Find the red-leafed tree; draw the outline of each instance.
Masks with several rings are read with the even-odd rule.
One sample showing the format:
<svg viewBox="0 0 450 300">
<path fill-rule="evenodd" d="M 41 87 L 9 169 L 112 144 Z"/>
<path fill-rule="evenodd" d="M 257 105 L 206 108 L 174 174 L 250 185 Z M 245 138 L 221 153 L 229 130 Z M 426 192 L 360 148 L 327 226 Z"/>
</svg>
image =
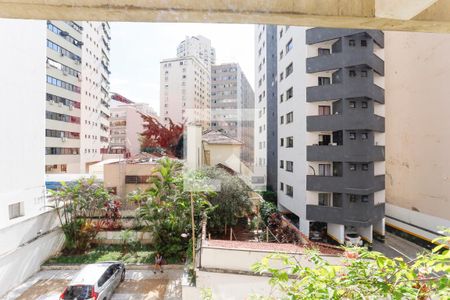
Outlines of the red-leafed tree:
<svg viewBox="0 0 450 300">
<path fill-rule="evenodd" d="M 144 130 L 141 136 L 141 150 L 144 152 L 164 152 L 166 155 L 179 157 L 180 155 L 179 147 L 182 142 L 182 137 L 184 128 L 183 124 L 175 124 L 170 118 L 168 126 L 165 126 L 159 122 L 159 120 L 155 117 L 147 115 L 142 115 L 144 122 Z"/>
</svg>

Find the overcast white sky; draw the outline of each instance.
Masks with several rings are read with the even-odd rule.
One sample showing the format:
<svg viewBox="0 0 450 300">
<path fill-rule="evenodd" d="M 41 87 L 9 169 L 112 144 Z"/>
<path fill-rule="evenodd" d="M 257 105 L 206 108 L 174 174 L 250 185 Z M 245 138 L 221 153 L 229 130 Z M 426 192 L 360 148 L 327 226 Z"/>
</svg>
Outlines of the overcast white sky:
<svg viewBox="0 0 450 300">
<path fill-rule="evenodd" d="M 254 85 L 254 25 L 216 24 L 157 23 L 125 23 L 113 22 L 111 26 L 111 91 L 116 92 L 136 102 L 147 102 L 159 113 L 159 63 L 162 59 L 175 57 L 178 44 L 187 36 L 202 35 L 212 40 L 212 45 L 216 50 L 216 63 L 238 62 L 253 87 Z"/>
</svg>

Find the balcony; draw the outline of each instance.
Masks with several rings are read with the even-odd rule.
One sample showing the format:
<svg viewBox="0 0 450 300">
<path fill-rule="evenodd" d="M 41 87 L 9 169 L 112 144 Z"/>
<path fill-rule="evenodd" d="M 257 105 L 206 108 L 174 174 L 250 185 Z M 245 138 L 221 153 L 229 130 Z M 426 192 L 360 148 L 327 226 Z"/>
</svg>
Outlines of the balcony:
<svg viewBox="0 0 450 300">
<path fill-rule="evenodd" d="M 372 99 L 382 104 L 384 104 L 385 99 L 384 94 L 384 89 L 376 85 L 365 80 L 350 80 L 346 83 L 341 83 L 326 85 L 307 87 L 306 94 L 306 98 L 307 102 L 326 101 L 347 98 L 363 98 L 363 97 Z"/>
<path fill-rule="evenodd" d="M 327 41 L 343 37 L 348 36 L 364 33 L 374 40 L 374 42 L 382 48 L 384 48 L 384 32 L 377 30 L 371 30 L 349 29 L 345 29 L 323 28 L 312 28 L 307 30 L 306 31 L 306 44 L 311 45 L 318 43 Z"/>
<path fill-rule="evenodd" d="M 327 115 L 311 116 L 307 116 L 307 131 L 332 131 L 352 129 L 363 129 L 384 132 L 385 128 L 384 118 L 373 114 L 367 113 L 356 113 L 352 114 L 341 114 Z"/>
<path fill-rule="evenodd" d="M 307 175 L 307 179 L 306 186 L 308 191 L 328 192 L 343 193 L 362 195 L 370 194 L 384 189 L 385 183 L 385 175 L 359 177 L 355 178 L 350 176 L 325 176 Z"/>
<path fill-rule="evenodd" d="M 313 145 L 311 146 L 307 146 L 307 161 L 330 161 L 353 162 L 383 161 L 385 160 L 385 151 L 384 146 L 377 146 L 357 147 L 359 148 L 351 147 L 347 147 L 344 145 L 339 146 L 327 145 Z"/>
<path fill-rule="evenodd" d="M 338 207 L 334 207 L 314 205 L 306 205 L 306 218 L 311 221 L 315 221 L 338 224 L 343 224 L 349 226 L 363 226 L 363 227 L 371 225 L 381 220 L 385 214 L 385 204 L 383 203 L 373 206 L 368 204 L 367 207 L 361 206 L 356 209 L 352 208 L 353 209 Z"/>
<path fill-rule="evenodd" d="M 374 54 L 367 51 L 357 50 L 352 51 L 348 51 L 313 57 L 307 58 L 306 65 L 306 69 L 307 73 L 313 73 L 325 71 L 338 69 L 346 67 L 351 67 L 356 66 L 365 65 L 369 67 L 379 74 L 384 76 L 384 61 Z"/>
</svg>

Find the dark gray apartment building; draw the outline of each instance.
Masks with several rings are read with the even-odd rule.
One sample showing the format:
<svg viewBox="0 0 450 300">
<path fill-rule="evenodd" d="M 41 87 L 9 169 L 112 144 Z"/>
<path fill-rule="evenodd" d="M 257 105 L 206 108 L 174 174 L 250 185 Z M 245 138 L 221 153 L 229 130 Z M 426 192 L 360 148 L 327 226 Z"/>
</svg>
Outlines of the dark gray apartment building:
<svg viewBox="0 0 450 300">
<path fill-rule="evenodd" d="M 211 69 L 211 128 L 214 130 L 219 130 L 228 136 L 237 139 L 243 143 L 241 154 L 241 160 L 251 169 L 253 168 L 254 154 L 254 128 L 253 112 L 254 110 L 254 92 L 238 63 L 226 63 L 228 64 L 213 65 Z"/>
<path fill-rule="evenodd" d="M 374 234 L 384 235 L 385 188 L 384 79 L 384 35 L 381 31 L 316 28 L 308 29 L 297 27 L 278 26 L 278 78 L 279 82 L 278 133 L 278 152 L 279 208 L 298 217 L 299 228 L 305 233 L 326 231 L 330 237 L 341 243 L 355 234 L 372 243 Z"/>
</svg>

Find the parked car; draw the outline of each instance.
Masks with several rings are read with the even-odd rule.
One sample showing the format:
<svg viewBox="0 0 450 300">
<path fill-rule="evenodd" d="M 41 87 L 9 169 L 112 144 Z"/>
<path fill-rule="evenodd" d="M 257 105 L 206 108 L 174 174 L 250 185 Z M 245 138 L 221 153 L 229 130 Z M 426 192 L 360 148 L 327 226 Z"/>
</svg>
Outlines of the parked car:
<svg viewBox="0 0 450 300">
<path fill-rule="evenodd" d="M 95 300 L 110 300 L 117 286 L 125 279 L 125 267 L 123 263 L 119 262 L 103 262 L 101 263 L 91 264 L 84 267 L 73 279 L 69 284 L 61 295 L 59 299 L 70 300 L 80 300 L 84 299 Z"/>
<path fill-rule="evenodd" d="M 363 241 L 360 235 L 356 233 L 347 233 L 345 236 L 345 245 L 348 246 L 363 246 Z"/>
<path fill-rule="evenodd" d="M 318 231 L 311 231 L 310 234 L 310 240 L 313 241 L 320 241 L 322 240 L 322 236 L 320 232 Z"/>
</svg>

